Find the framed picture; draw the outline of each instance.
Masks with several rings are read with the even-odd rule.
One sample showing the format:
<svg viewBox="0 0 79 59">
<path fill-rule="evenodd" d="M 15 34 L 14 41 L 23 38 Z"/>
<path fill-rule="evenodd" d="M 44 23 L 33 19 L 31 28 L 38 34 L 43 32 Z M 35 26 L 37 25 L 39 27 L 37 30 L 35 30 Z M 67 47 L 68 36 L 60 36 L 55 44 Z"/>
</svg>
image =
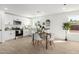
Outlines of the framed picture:
<svg viewBox="0 0 79 59">
<path fill-rule="evenodd" d="M 50 26 L 50 20 L 48 18 L 46 21 L 46 26 Z"/>
<path fill-rule="evenodd" d="M 45 26 L 46 24 L 46 30 L 49 30 L 50 28 L 50 20 L 48 19 L 47 18 L 46 22 Z"/>
</svg>

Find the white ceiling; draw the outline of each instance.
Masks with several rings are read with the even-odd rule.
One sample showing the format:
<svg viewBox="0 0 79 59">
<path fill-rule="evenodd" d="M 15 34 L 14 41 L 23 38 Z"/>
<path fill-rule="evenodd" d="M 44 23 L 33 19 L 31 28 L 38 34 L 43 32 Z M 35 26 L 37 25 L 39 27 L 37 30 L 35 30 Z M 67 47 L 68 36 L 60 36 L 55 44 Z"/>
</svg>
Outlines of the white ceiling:
<svg viewBox="0 0 79 59">
<path fill-rule="evenodd" d="M 70 4 L 65 5 L 61 4 L 0 4 L 0 10 L 4 10 L 4 8 L 8 8 L 7 12 L 8 11 L 13 12 L 17 14 L 23 15 L 29 17 L 39 16 L 51 14 L 59 13 L 72 11 L 79 10 L 79 4 L 72 4 L 68 5 Z"/>
</svg>

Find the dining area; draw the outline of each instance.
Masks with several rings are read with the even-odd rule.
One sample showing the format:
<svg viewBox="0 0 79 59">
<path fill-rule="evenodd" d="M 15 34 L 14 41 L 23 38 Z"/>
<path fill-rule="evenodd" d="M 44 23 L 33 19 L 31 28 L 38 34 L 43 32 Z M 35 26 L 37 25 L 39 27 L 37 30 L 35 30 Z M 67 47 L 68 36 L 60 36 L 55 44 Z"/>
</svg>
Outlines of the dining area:
<svg viewBox="0 0 79 59">
<path fill-rule="evenodd" d="M 47 32 L 40 33 L 36 32 L 35 34 L 34 32 L 32 39 L 33 45 L 35 48 L 37 44 L 39 46 L 40 45 L 45 49 L 47 49 L 46 50 L 50 48 L 48 47 L 56 48 L 55 47 L 55 45 L 53 40 L 55 39 L 51 36 L 51 33 L 45 33 Z M 54 47 L 52 47 L 52 46 L 53 46 Z M 44 48 L 44 47 L 45 47 L 45 48 Z"/>
<path fill-rule="evenodd" d="M 53 35 L 50 31 L 50 20 L 46 20 L 46 22 L 45 24 L 43 21 L 42 26 L 39 21 L 36 23 L 36 27 L 37 28 L 33 29 L 32 34 L 32 42 L 34 47 L 36 47 L 36 45 L 39 46 L 40 45 L 44 48 L 45 46 L 46 51 L 49 47 L 50 46 L 51 47 L 52 45 L 54 49 L 55 45 L 53 41 L 54 39 L 54 33 Z M 47 25 L 47 26 L 46 27 L 46 25 Z"/>
</svg>

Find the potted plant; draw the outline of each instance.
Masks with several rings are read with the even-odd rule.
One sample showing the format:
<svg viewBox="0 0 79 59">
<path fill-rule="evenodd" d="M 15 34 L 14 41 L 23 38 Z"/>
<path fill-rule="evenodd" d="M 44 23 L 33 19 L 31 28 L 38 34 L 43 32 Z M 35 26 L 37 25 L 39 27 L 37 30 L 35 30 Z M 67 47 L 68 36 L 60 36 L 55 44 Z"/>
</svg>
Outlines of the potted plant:
<svg viewBox="0 0 79 59">
<path fill-rule="evenodd" d="M 71 27 L 71 23 L 69 22 L 67 22 L 63 24 L 63 27 L 65 31 L 65 41 L 69 40 L 67 38 L 68 29 L 69 31 Z"/>
</svg>

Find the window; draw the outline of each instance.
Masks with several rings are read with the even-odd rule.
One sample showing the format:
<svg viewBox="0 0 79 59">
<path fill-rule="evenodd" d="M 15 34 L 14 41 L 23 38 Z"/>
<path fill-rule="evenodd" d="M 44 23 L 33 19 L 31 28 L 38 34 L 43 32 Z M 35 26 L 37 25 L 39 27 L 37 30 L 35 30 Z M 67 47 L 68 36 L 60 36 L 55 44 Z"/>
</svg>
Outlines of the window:
<svg viewBox="0 0 79 59">
<path fill-rule="evenodd" d="M 79 31 L 79 16 L 71 16 L 70 18 L 69 16 L 69 21 L 71 24 L 71 29 L 69 30 L 74 30 Z"/>
</svg>

